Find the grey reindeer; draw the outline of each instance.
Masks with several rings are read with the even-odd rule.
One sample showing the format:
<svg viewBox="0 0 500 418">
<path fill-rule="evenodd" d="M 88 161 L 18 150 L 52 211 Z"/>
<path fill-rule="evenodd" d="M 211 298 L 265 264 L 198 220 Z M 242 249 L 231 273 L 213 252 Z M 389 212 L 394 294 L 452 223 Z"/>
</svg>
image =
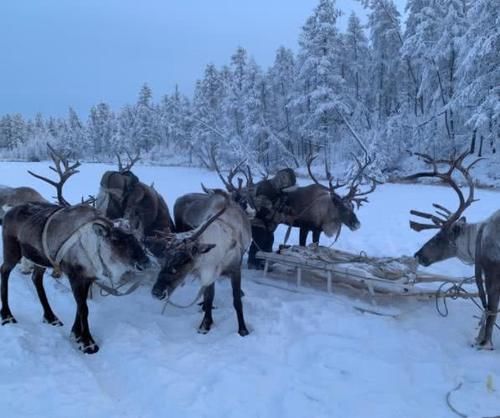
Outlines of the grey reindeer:
<svg viewBox="0 0 500 418">
<path fill-rule="evenodd" d="M 213 325 L 212 310 L 215 291 L 215 280 L 222 275 L 230 276 L 231 280 L 234 307 L 236 311 L 238 323 L 238 332 L 241 336 L 245 336 L 249 333 L 244 320 L 241 296 L 241 267 L 243 256 L 250 245 L 252 237 L 250 219 L 256 213 L 247 199 L 247 194 L 241 190 L 252 189 L 253 185 L 249 171 L 246 188 L 242 188 L 242 180 L 238 179 L 238 188 L 233 184 L 232 180 L 241 166 L 241 162 L 230 171 L 227 182 L 216 165 L 217 172 L 228 190 L 227 192 L 220 189 L 207 189 L 202 185 L 204 193 L 192 193 L 181 196 L 174 204 L 174 214 L 177 231 L 187 231 L 197 227 L 206 219 L 215 214 L 223 208 L 224 212 L 220 216 L 200 237 L 200 242 L 205 244 L 216 243 L 217 247 L 199 258 L 192 268 L 192 272 L 199 277 L 203 290 L 203 305 L 204 317 L 198 329 L 200 333 L 208 333 Z M 153 296 L 162 299 L 171 295 L 175 289 L 183 282 L 184 278 L 180 275 L 160 274 L 153 290 Z"/>
<path fill-rule="evenodd" d="M 455 257 L 459 258 L 462 262 L 475 266 L 475 278 L 484 312 L 479 333 L 474 344 L 479 349 L 493 349 L 492 338 L 493 329 L 498 311 L 500 292 L 500 210 L 496 211 L 488 218 L 482 222 L 474 223 L 468 223 L 462 215 L 467 208 L 474 202 L 474 184 L 469 170 L 480 158 L 465 167 L 464 160 L 469 152 L 465 152 L 456 158 L 436 160 L 425 154 L 418 154 L 425 162 L 433 167 L 432 171 L 416 173 L 406 179 L 431 178 L 436 178 L 447 184 L 457 193 L 459 200 L 459 208 L 454 212 L 434 202 L 435 214 L 412 210 L 411 214 L 431 221 L 431 223 L 421 223 L 410 220 L 410 227 L 417 232 L 430 229 L 439 229 L 438 233 L 422 246 L 415 256 L 421 265 L 428 266 L 436 262 Z M 467 184 L 469 192 L 466 198 L 461 189 L 452 177 L 455 173 L 463 176 Z M 438 171 L 442 165 L 448 168 L 444 171 Z"/>
</svg>

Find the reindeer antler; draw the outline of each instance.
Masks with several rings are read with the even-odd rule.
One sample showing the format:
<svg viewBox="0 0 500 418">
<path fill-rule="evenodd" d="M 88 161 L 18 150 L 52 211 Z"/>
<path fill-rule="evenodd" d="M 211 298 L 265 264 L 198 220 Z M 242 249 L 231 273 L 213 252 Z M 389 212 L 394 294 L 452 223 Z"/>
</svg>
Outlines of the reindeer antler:
<svg viewBox="0 0 500 418">
<path fill-rule="evenodd" d="M 321 185 L 321 184 L 312 173 L 311 165 L 314 160 L 319 156 L 317 155 L 309 154 L 306 158 L 306 162 L 308 173 L 310 177 L 316 184 Z"/>
<path fill-rule="evenodd" d="M 336 185 L 333 185 L 334 178 L 329 170 L 327 165 L 327 161 L 325 159 L 325 175 L 329 185 L 330 192 L 334 192 L 338 188 L 345 186 L 345 184 L 341 184 L 337 179 Z M 323 186 L 315 177 L 312 172 L 311 165 L 314 160 L 319 156 L 317 155 L 309 154 L 306 158 L 306 162 L 308 173 L 311 179 L 317 184 Z"/>
<path fill-rule="evenodd" d="M 433 206 L 436 210 L 436 214 L 411 210 L 411 214 L 422 218 L 431 220 L 433 224 L 428 224 L 410 221 L 410 228 L 418 232 L 429 229 L 440 229 L 449 227 L 458 220 L 466 209 L 475 201 L 474 196 L 474 183 L 469 171 L 481 158 L 476 159 L 466 167 L 463 166 L 463 162 L 467 155 L 470 155 L 468 150 L 455 158 L 435 160 L 427 154 L 416 153 L 416 155 L 422 158 L 424 162 L 432 166 L 434 170 L 427 172 L 419 172 L 407 177 L 407 179 L 414 179 L 426 177 L 432 178 L 434 177 L 449 185 L 457 193 L 459 200 L 459 206 L 455 212 L 453 212 L 441 205 L 433 202 Z M 457 183 L 453 180 L 452 175 L 456 170 L 463 176 L 467 183 L 469 190 L 470 191 L 466 199 Z M 441 172 L 437 169 L 439 164 L 445 164 L 450 166 L 445 172 Z"/>
<path fill-rule="evenodd" d="M 247 184 L 249 180 L 244 170 L 242 170 L 242 166 L 246 163 L 246 160 L 243 160 L 230 169 L 226 180 L 222 174 L 220 169 L 217 163 L 215 153 L 216 155 L 216 146 L 217 145 L 213 144 L 210 150 L 210 157 L 212 161 L 214 167 L 219 177 L 228 191 L 231 192 L 241 190 L 242 186 L 242 181 L 238 178 L 238 188 L 233 184 L 233 180 L 234 176 L 238 173 L 242 173 L 247 179 Z"/>
<path fill-rule="evenodd" d="M 118 152 L 116 154 L 118 161 L 118 171 L 121 173 L 129 171 L 131 171 L 132 167 L 134 166 L 136 162 L 140 160 L 140 154 L 138 151 L 135 157 L 132 157 L 129 151 L 125 150 L 126 153 L 129 160 L 125 166 L 123 166 L 121 158 Z"/>
<path fill-rule="evenodd" d="M 373 163 L 374 159 L 367 156 L 365 157 L 365 161 L 363 164 L 353 153 L 353 157 L 358 166 L 358 169 L 351 180 L 349 186 L 349 190 L 347 194 L 343 198 L 344 200 L 355 203 L 358 209 L 362 206 L 363 203 L 367 203 L 368 201 L 367 195 L 371 193 L 375 190 L 378 183 L 376 179 L 365 174 L 365 170 Z M 360 189 L 363 179 L 367 178 L 370 182 L 370 187 L 367 191 L 360 192 Z"/>
<path fill-rule="evenodd" d="M 70 204 L 63 196 L 62 190 L 65 183 L 71 176 L 79 172 L 77 168 L 82 164 L 78 161 L 72 164 L 70 164 L 67 157 L 58 152 L 49 144 L 47 144 L 51 158 L 54 163 L 54 167 L 49 166 L 50 169 L 58 174 L 59 178 L 58 182 L 45 177 L 28 170 L 28 173 L 37 178 L 50 184 L 56 188 L 58 201 L 61 206 L 71 206 Z"/>
</svg>

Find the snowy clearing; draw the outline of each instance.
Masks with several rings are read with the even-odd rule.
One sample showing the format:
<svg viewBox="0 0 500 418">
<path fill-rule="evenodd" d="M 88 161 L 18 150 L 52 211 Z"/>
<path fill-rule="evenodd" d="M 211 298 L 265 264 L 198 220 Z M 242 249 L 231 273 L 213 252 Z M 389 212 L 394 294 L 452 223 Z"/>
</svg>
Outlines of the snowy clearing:
<svg viewBox="0 0 500 418">
<path fill-rule="evenodd" d="M 75 303 L 70 292 L 49 277 L 45 280 L 49 301 L 65 327 L 53 328 L 41 323 L 42 311 L 30 279 L 15 271 L 10 282 L 10 307 L 20 323 L 0 328 L 0 411 L 2 417 L 157 417 L 161 416 L 234 417 L 365 417 L 377 418 L 404 417 L 456 417 L 446 405 L 445 394 L 462 381 L 464 387 L 452 395 L 453 405 L 470 416 L 491 416 L 500 414 L 500 331 L 495 331 L 496 352 L 479 352 L 469 346 L 476 334 L 478 310 L 469 301 L 449 301 L 449 317 L 443 319 L 435 312 L 434 303 L 409 300 L 387 301 L 383 304 L 400 313 L 396 319 L 360 313 L 352 308 L 353 302 L 370 303 L 367 299 L 357 300 L 340 290 L 332 296 L 316 291 L 295 292 L 295 288 L 279 282 L 283 289 L 255 283 L 262 274 L 245 270 L 243 274 L 244 308 L 250 335 L 242 339 L 238 334 L 229 281 L 223 279 L 217 282 L 214 315 L 215 325 L 208 335 L 197 335 L 196 328 L 203 317 L 196 306 L 182 311 L 169 306 L 161 317 L 162 304 L 152 298 L 147 285 L 125 298 L 98 297 L 89 302 L 91 330 L 101 349 L 95 356 L 82 355 L 69 341 L 69 330 L 75 311 Z M 453 206 L 456 198 L 451 190 L 433 186 L 385 185 L 379 187 L 359 214 L 363 226 L 356 233 L 344 230 L 336 246 L 347 251 L 365 251 L 370 255 L 396 256 L 414 253 L 433 232 L 415 233 L 408 226 L 410 208 L 429 209 L 433 201 Z M 201 180 L 209 187 L 221 186 L 215 174 L 199 169 L 146 167 L 138 166 L 135 171 L 144 183 L 154 183 L 172 209 L 175 198 L 187 192 L 200 190 Z M 27 175 L 26 168 L 49 175 L 48 163 L 0 163 L 0 183 L 11 186 L 32 185 L 48 198 L 54 193 L 49 186 Z M 65 196 L 74 203 L 87 194 L 96 194 L 100 177 L 109 166 L 84 164 L 80 173 L 68 182 Z M 482 220 L 499 207 L 499 192 L 477 190 L 477 202 L 466 212 L 470 221 Z M 472 269 L 454 260 L 433 266 L 433 271 L 450 275 L 472 275 Z M 193 298 L 197 284 L 189 284 L 174 296 L 180 300 Z M 282 227 L 276 237 L 276 244 L 282 241 L 285 231 Z M 298 235 L 295 231 L 289 242 L 298 242 Z"/>
</svg>

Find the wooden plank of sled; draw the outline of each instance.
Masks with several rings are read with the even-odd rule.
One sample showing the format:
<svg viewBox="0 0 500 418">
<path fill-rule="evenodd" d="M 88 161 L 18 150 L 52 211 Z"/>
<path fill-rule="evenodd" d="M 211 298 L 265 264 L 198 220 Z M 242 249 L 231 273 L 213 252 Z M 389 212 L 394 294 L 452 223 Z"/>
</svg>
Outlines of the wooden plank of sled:
<svg viewBox="0 0 500 418">
<path fill-rule="evenodd" d="M 340 274 L 334 274 L 333 277 L 338 281 L 346 283 L 352 285 L 356 284 L 358 287 L 367 289 L 372 295 L 376 292 L 394 293 L 403 294 L 407 294 L 412 292 L 413 285 L 403 285 L 403 284 L 381 279 L 369 277 L 362 278 L 349 275 L 348 272 L 340 272 Z"/>
<path fill-rule="evenodd" d="M 401 282 L 370 276 L 355 277 L 367 272 L 361 269 L 356 269 L 352 267 L 344 268 L 321 261 L 299 260 L 295 257 L 287 256 L 281 254 L 267 253 L 257 253 L 257 256 L 266 260 L 270 260 L 276 263 L 295 267 L 297 270 L 308 270 L 313 272 L 322 271 L 327 273 L 331 272 L 332 276 L 338 280 L 353 281 L 361 284 L 367 288 L 372 285 L 375 290 L 388 292 L 396 290 L 399 293 L 407 293 L 412 285 Z M 297 276 L 297 284 L 300 285 L 302 277 L 302 271 L 300 273 L 300 280 Z"/>
<path fill-rule="evenodd" d="M 332 293 L 332 273 L 333 272 L 329 271 L 327 273 L 327 291 L 328 293 Z"/>
<path fill-rule="evenodd" d="M 302 266 L 302 268 L 309 267 L 314 269 L 337 272 L 339 265 L 317 260 L 307 260 L 287 255 L 271 253 L 264 253 L 258 252 L 256 257 L 282 264 L 293 266 Z M 459 283 L 463 281 L 463 278 L 459 277 L 453 277 L 430 273 L 417 272 L 415 280 L 417 283 L 434 282 L 444 282 L 446 281 Z M 383 280 L 387 282 L 397 282 L 397 280 L 388 279 L 384 279 L 373 276 L 371 277 L 375 280 Z M 353 268 L 358 263 L 353 263 Z M 364 271 L 363 269 L 359 269 L 359 271 Z"/>
<path fill-rule="evenodd" d="M 423 283 L 429 282 L 427 283 L 438 282 L 451 282 L 458 283 L 463 282 L 464 278 L 462 277 L 453 277 L 430 273 L 423 273 L 417 272 L 416 282 Z"/>
<path fill-rule="evenodd" d="M 267 276 L 269 269 L 269 260 L 265 260 L 264 273 L 264 277 L 268 277 Z"/>
</svg>

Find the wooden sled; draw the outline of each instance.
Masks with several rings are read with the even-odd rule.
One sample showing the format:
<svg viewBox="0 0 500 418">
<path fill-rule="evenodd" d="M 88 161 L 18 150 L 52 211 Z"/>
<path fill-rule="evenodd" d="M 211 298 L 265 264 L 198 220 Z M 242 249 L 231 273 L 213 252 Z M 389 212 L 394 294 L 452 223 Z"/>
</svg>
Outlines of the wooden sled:
<svg viewBox="0 0 500 418">
<path fill-rule="evenodd" d="M 314 276 L 326 282 L 326 289 L 328 293 L 332 293 L 334 283 L 345 285 L 352 288 L 367 290 L 372 296 L 379 295 L 409 296 L 418 297 L 456 297 L 469 298 L 478 294 L 463 290 L 463 285 L 471 282 L 470 278 L 446 276 L 428 273 L 419 272 L 416 260 L 412 257 L 405 256 L 396 258 L 392 257 L 370 257 L 363 253 L 355 254 L 312 244 L 306 247 L 294 246 L 282 246 L 276 253 L 258 252 L 256 257 L 265 261 L 264 277 L 267 277 L 270 266 L 282 266 L 296 272 L 296 283 L 298 287 L 302 286 L 305 277 L 304 272 L 310 272 Z M 442 291 L 445 284 L 449 284 L 447 291 Z M 458 289 L 450 292 L 450 288 Z"/>
</svg>

